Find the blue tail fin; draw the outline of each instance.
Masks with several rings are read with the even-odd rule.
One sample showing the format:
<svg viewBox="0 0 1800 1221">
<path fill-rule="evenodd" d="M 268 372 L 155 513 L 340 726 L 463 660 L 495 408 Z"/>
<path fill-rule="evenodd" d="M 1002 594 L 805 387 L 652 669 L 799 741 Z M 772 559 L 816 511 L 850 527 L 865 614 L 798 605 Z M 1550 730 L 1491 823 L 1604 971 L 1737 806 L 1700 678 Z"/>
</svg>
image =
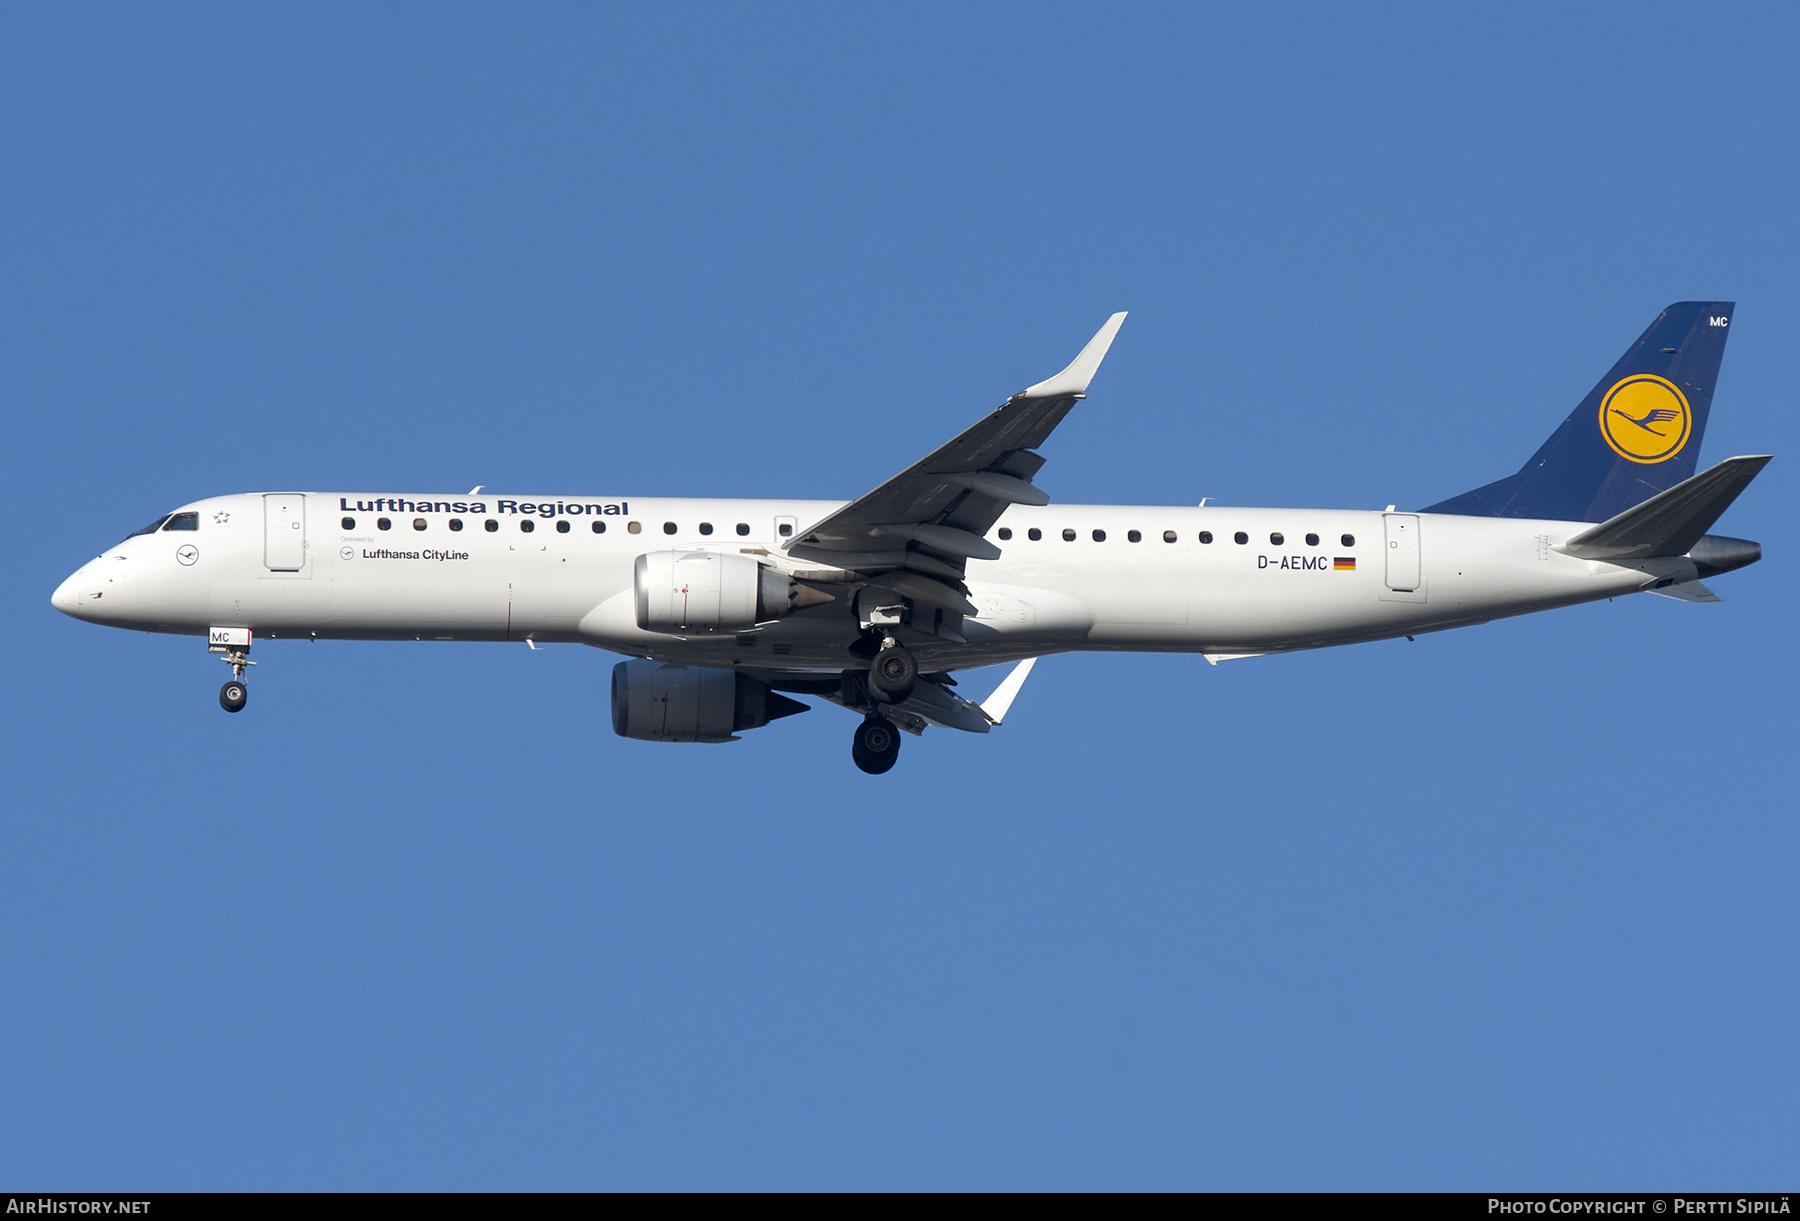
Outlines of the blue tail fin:
<svg viewBox="0 0 1800 1221">
<path fill-rule="evenodd" d="M 1694 475 L 1733 309 L 1733 302 L 1681 302 L 1668 306 L 1518 473 L 1421 510 L 1433 513 L 1601 522 Z"/>
</svg>

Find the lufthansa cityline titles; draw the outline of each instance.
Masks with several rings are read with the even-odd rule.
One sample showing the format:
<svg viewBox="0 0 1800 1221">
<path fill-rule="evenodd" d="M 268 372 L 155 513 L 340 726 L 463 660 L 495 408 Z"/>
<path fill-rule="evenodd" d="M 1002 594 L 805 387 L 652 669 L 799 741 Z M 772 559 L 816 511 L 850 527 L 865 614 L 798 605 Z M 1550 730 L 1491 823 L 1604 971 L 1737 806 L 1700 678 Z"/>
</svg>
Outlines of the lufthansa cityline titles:
<svg viewBox="0 0 1800 1221">
<path fill-rule="evenodd" d="M 459 551 L 429 550 L 421 551 L 399 551 L 386 548 L 361 549 L 361 557 L 367 559 L 386 559 L 452 561 L 470 560 L 470 553 Z"/>
<path fill-rule="evenodd" d="M 496 499 L 494 513 L 512 515 L 533 515 L 545 518 L 564 516 L 629 516 L 628 502 L 524 502 L 508 499 Z M 370 501 L 358 500 L 353 504 L 346 498 L 340 496 L 340 510 L 362 512 L 447 513 L 482 515 L 489 512 L 485 501 L 448 501 L 412 500 L 384 497 Z"/>
</svg>

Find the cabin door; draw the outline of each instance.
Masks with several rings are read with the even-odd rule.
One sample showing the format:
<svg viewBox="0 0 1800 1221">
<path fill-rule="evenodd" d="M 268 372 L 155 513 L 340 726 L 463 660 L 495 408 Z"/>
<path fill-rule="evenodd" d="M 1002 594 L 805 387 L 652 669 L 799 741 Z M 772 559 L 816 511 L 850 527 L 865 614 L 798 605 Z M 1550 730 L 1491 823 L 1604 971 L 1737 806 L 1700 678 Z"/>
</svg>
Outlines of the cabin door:
<svg viewBox="0 0 1800 1221">
<path fill-rule="evenodd" d="M 1421 564 L 1419 541 L 1419 518 L 1415 515 L 1387 514 L 1385 518 L 1386 566 L 1386 584 L 1390 590 L 1408 592 L 1420 588 Z"/>
<path fill-rule="evenodd" d="M 297 572 L 305 568 L 306 535 L 304 519 L 305 496 L 301 494 L 265 494 L 265 565 L 270 571 Z"/>
</svg>

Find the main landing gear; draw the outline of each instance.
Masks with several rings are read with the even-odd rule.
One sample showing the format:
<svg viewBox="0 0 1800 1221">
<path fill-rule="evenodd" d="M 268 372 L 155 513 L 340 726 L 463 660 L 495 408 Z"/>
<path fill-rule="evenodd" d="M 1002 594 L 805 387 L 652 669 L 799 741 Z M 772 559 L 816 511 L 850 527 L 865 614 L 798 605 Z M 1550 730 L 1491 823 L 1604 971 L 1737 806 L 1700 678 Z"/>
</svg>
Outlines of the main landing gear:
<svg viewBox="0 0 1800 1221">
<path fill-rule="evenodd" d="M 890 770 L 897 760 L 900 744 L 900 731 L 880 712 L 880 704 L 901 704 L 912 694 L 919 675 L 918 665 L 911 653 L 899 644 L 892 635 L 886 635 L 871 664 L 867 676 L 868 693 L 875 705 L 855 732 L 851 755 L 858 768 L 869 774 L 882 774 Z"/>
<path fill-rule="evenodd" d="M 879 714 L 869 714 L 855 732 L 852 749 L 853 760 L 863 772 L 874 775 L 882 774 L 892 769 L 897 759 L 900 746 L 900 731 Z"/>
<path fill-rule="evenodd" d="M 896 643 L 890 637 L 871 664 L 868 680 L 871 693 L 879 700 L 889 703 L 901 703 L 911 695 L 918 676 L 917 662 L 907 650 Z"/>
</svg>

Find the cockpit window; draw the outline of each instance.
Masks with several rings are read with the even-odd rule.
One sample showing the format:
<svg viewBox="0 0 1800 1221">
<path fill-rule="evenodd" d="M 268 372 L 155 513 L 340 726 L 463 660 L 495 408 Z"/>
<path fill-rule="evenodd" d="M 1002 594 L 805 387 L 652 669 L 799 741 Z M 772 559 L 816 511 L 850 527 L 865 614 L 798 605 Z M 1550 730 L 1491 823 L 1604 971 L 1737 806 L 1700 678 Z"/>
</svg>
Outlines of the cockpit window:
<svg viewBox="0 0 1800 1221">
<path fill-rule="evenodd" d="M 198 527 L 198 511 L 192 511 L 172 514 L 162 528 L 166 531 L 196 531 Z"/>
<path fill-rule="evenodd" d="M 159 517 L 146 526 L 128 534 L 127 539 L 156 532 L 175 514 L 166 514 Z"/>
</svg>

